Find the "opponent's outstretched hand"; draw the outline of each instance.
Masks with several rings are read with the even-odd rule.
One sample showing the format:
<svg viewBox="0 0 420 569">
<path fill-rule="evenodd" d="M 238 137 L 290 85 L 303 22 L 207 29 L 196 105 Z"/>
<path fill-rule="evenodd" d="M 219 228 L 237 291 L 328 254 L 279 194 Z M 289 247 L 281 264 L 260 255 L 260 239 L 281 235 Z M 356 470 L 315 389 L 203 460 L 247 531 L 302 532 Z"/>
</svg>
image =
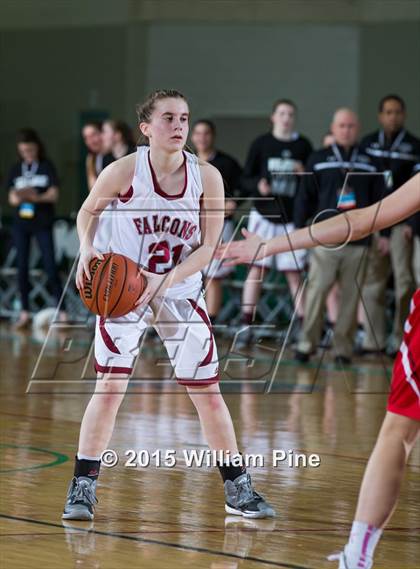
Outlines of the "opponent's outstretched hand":
<svg viewBox="0 0 420 569">
<path fill-rule="evenodd" d="M 243 263 L 251 263 L 257 260 L 262 259 L 265 255 L 265 243 L 262 238 L 255 233 L 251 233 L 247 229 L 243 228 L 241 231 L 245 239 L 222 244 L 216 249 L 216 258 L 224 260 L 223 266 L 232 266 Z"/>
</svg>

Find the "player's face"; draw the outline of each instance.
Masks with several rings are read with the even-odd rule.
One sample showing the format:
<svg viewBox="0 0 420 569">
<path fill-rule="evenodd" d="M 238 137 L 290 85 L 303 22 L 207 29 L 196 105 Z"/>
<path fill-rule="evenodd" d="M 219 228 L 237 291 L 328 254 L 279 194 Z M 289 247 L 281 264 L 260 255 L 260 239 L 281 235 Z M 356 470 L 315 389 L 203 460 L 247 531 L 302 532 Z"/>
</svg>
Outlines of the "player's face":
<svg viewBox="0 0 420 569">
<path fill-rule="evenodd" d="M 101 153 L 102 149 L 102 134 L 100 130 L 95 127 L 91 125 L 88 125 L 83 128 L 82 133 L 83 139 L 89 151 L 95 154 Z"/>
<path fill-rule="evenodd" d="M 405 120 L 405 113 L 399 101 L 391 99 L 385 102 L 382 110 L 379 114 L 379 121 L 384 130 L 388 132 L 395 132 L 399 130 L 403 127 Z"/>
<path fill-rule="evenodd" d="M 359 134 L 359 123 L 356 115 L 350 112 L 343 111 L 337 113 L 331 126 L 331 133 L 335 142 L 339 145 L 347 147 L 348 146 L 352 146 L 356 144 Z"/>
<path fill-rule="evenodd" d="M 214 145 L 214 138 L 213 133 L 211 129 L 207 124 L 203 123 L 198 123 L 194 128 L 191 136 L 191 140 L 197 152 L 207 152 L 213 149 Z"/>
<path fill-rule="evenodd" d="M 19 143 L 17 146 L 18 153 L 21 158 L 26 162 L 31 163 L 38 159 L 38 148 L 37 144 L 33 143 Z"/>
<path fill-rule="evenodd" d="M 104 123 L 102 130 L 102 142 L 103 150 L 106 152 L 111 152 L 112 149 L 115 142 L 115 133 L 112 127 L 109 123 Z"/>
<path fill-rule="evenodd" d="M 271 119 L 273 126 L 286 131 L 292 131 L 294 127 L 295 123 L 295 109 L 291 106 L 287 104 L 279 104 L 276 108 L 271 117 Z"/>
<path fill-rule="evenodd" d="M 185 100 L 178 98 L 167 98 L 157 102 L 149 123 L 141 123 L 140 128 L 143 133 L 149 137 L 150 144 L 163 149 L 169 152 L 176 152 L 184 148 L 188 136 L 189 128 L 189 109 Z"/>
</svg>

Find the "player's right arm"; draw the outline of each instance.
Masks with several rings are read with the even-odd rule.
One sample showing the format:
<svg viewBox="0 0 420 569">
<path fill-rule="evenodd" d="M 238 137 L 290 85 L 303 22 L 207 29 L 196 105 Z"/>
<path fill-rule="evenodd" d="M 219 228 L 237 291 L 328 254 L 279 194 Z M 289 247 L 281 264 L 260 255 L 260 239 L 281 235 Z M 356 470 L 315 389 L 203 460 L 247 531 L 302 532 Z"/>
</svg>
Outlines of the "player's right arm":
<svg viewBox="0 0 420 569">
<path fill-rule="evenodd" d="M 90 280 L 89 264 L 92 258 L 103 258 L 101 254 L 93 247 L 93 242 L 98 222 L 99 216 L 102 212 L 119 194 L 124 195 L 130 187 L 133 176 L 135 164 L 135 155 L 130 155 L 117 161 L 113 162 L 100 173 L 91 191 L 83 203 L 77 215 L 77 228 L 80 244 L 80 255 L 76 275 L 76 285 L 78 289 L 83 288 L 83 271 Z"/>
<path fill-rule="evenodd" d="M 420 210 L 420 174 L 416 174 L 396 191 L 382 200 L 368 207 L 354 210 L 338 215 L 326 220 L 298 230 L 288 235 L 277 237 L 264 242 L 258 235 L 243 230 L 246 240 L 232 242 L 219 247 L 217 257 L 227 259 L 226 266 L 252 262 L 256 259 L 261 259 L 267 256 L 292 250 L 311 248 L 321 245 L 326 247 L 361 239 L 373 233 L 400 222 Z"/>
</svg>

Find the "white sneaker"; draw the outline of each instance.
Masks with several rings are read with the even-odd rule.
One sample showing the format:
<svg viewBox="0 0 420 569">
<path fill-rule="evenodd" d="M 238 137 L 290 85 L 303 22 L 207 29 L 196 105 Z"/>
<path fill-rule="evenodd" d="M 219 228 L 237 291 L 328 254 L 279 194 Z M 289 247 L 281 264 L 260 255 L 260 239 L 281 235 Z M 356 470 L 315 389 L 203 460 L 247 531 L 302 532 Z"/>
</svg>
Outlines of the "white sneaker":
<svg viewBox="0 0 420 569">
<path fill-rule="evenodd" d="M 334 561 L 338 560 L 339 564 L 338 569 L 359 569 L 360 566 L 358 565 L 351 566 L 346 558 L 345 552 L 343 550 L 342 552 L 336 553 L 328 556 L 327 559 L 329 561 Z M 366 560 L 363 569 L 372 569 L 373 565 L 373 560 Z"/>
</svg>

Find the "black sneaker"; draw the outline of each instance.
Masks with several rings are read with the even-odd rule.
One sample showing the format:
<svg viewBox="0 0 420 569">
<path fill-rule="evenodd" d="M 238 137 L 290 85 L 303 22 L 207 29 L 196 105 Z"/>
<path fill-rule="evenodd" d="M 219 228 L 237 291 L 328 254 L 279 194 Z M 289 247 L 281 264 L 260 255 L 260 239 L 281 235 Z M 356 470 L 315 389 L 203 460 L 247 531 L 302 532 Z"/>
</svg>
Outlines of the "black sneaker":
<svg viewBox="0 0 420 569">
<path fill-rule="evenodd" d="M 310 358 L 310 354 L 305 352 L 302 352 L 296 349 L 294 359 L 299 362 L 302 363 L 306 363 L 308 362 Z"/>
<path fill-rule="evenodd" d="M 349 365 L 351 364 L 351 360 L 349 357 L 342 355 L 337 355 L 334 360 L 336 365 Z"/>
<path fill-rule="evenodd" d="M 253 488 L 250 475 L 245 473 L 235 479 L 234 481 L 226 480 L 224 484 L 225 498 L 225 510 L 227 513 L 241 516 L 248 518 L 271 518 L 276 516 L 275 510 L 267 503 L 263 497 L 256 492 Z"/>
<path fill-rule="evenodd" d="M 62 519 L 83 520 L 93 520 L 94 516 L 94 509 L 95 505 L 98 501 L 96 497 L 96 480 L 93 480 L 87 477 L 73 477 L 69 486 L 67 497 Z"/>
</svg>

